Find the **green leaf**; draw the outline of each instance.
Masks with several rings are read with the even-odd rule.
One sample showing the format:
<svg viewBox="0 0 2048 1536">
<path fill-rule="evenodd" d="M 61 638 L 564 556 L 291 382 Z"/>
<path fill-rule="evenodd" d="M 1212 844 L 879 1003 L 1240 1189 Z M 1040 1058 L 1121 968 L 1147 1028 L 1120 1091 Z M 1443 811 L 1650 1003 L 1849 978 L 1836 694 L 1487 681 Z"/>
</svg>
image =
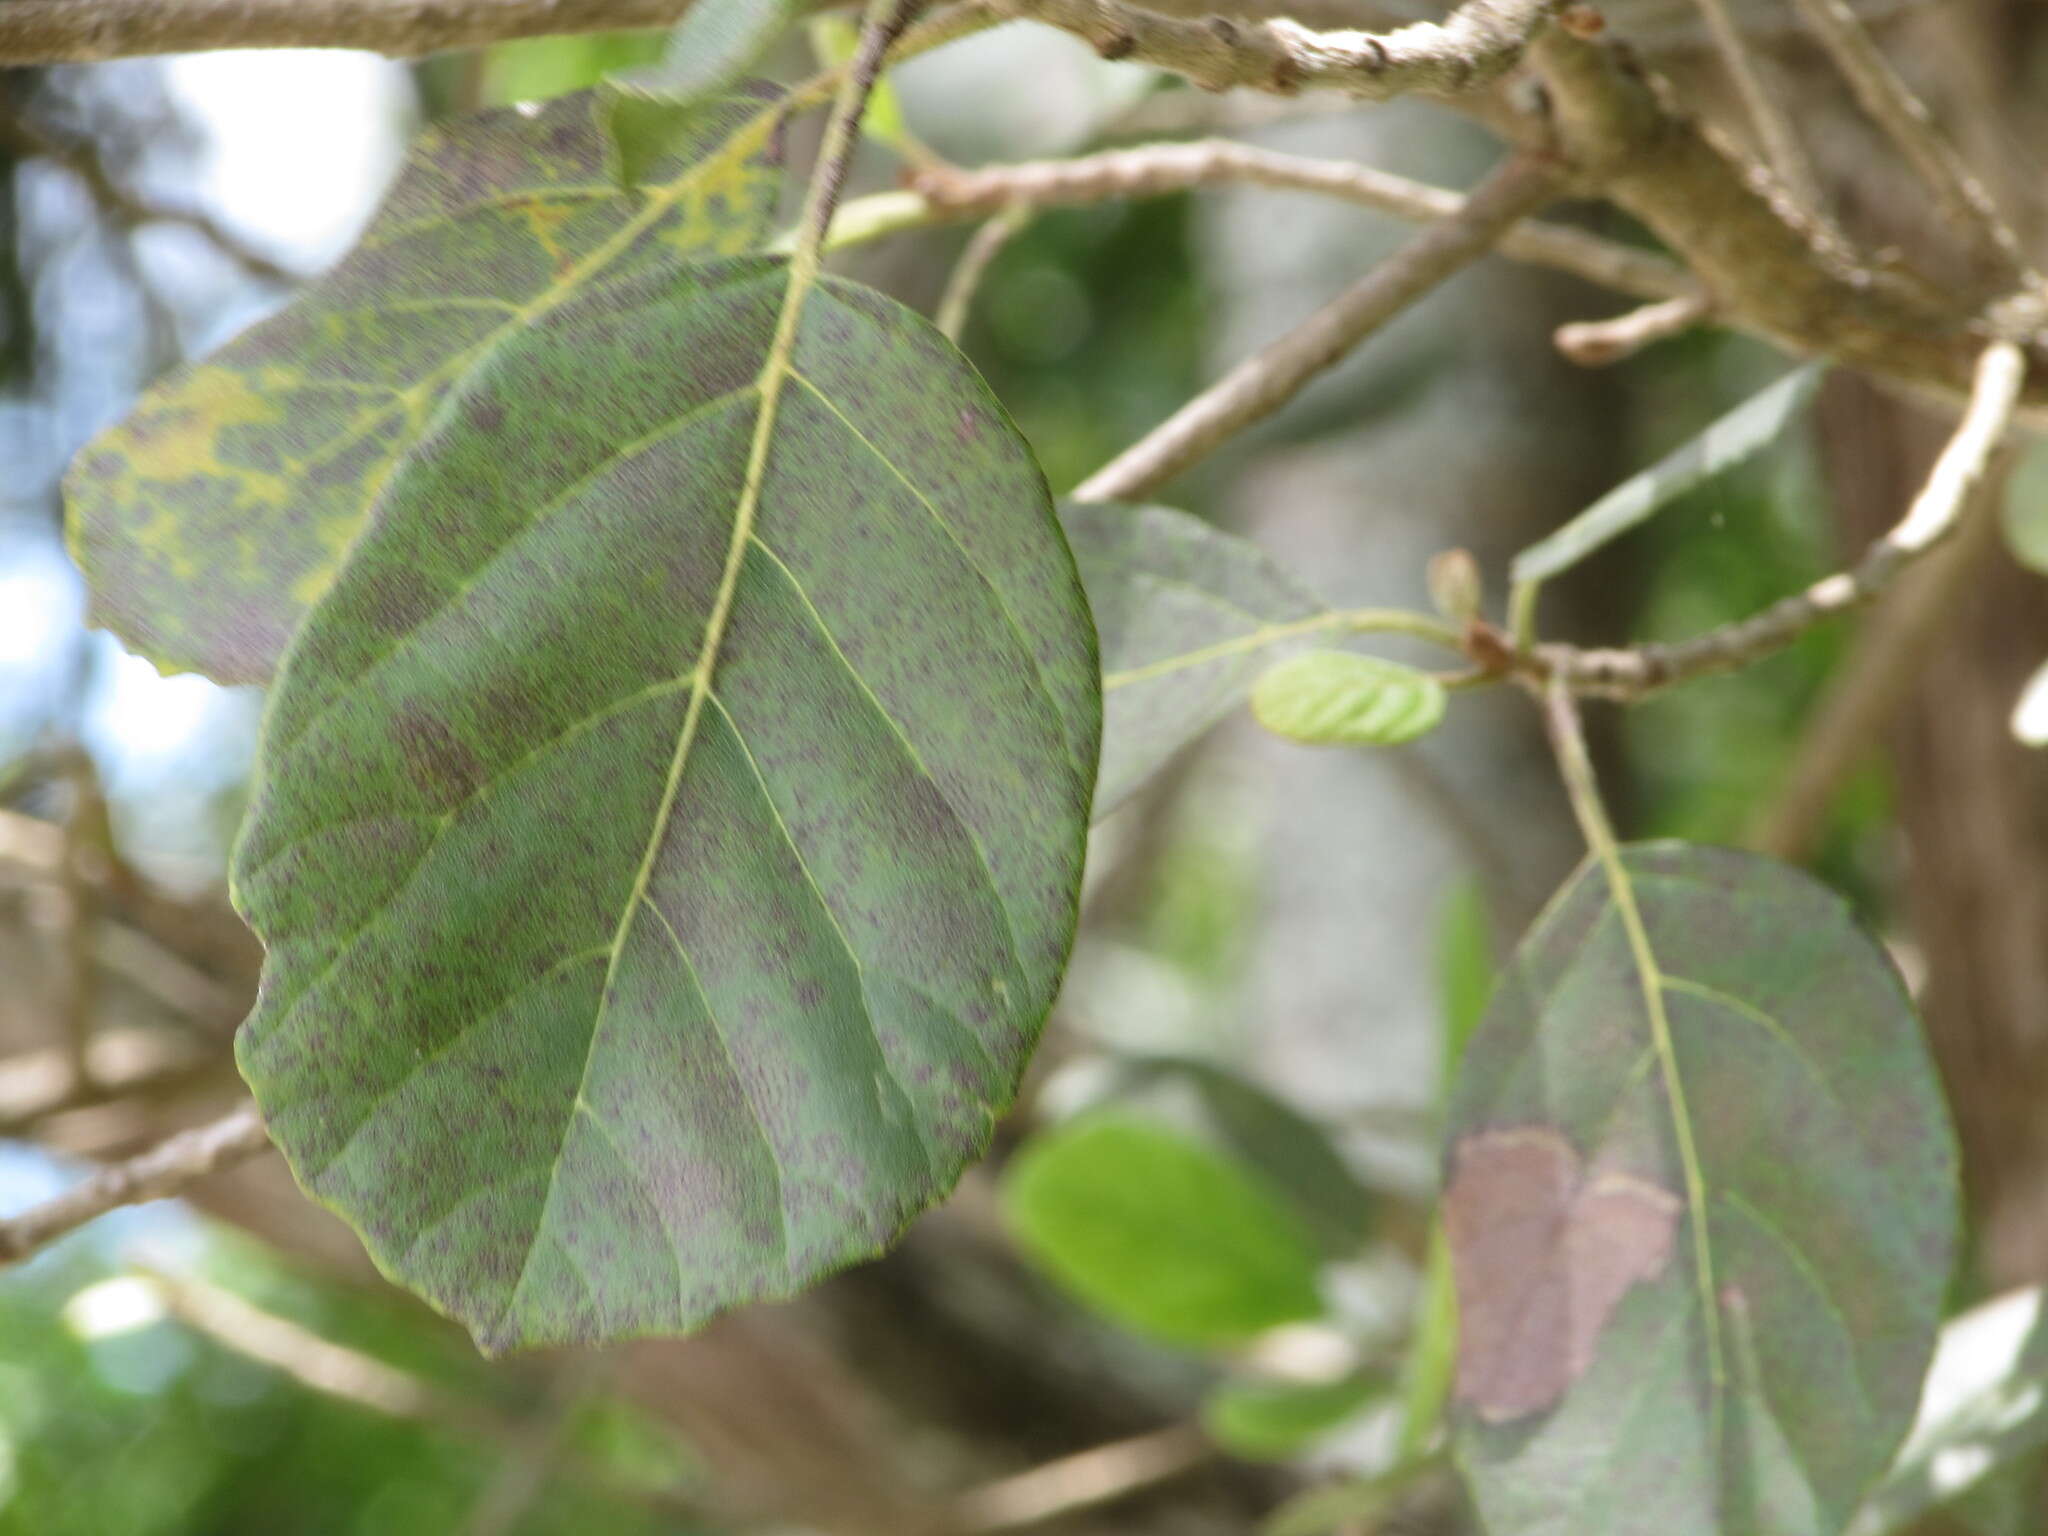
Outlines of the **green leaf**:
<svg viewBox="0 0 2048 1536">
<path fill-rule="evenodd" d="M 882 1247 L 983 1149 L 1046 1016 L 1071 941 L 1099 718 L 1097 663 L 1079 586 L 1029 449 L 966 361 L 921 319 L 869 290 L 829 281 L 810 291 L 788 364 L 763 375 L 788 283 L 781 263 L 752 258 L 642 274 L 589 290 L 501 348 L 402 468 L 336 584 L 294 641 L 270 704 L 254 805 L 235 859 L 235 897 L 268 948 L 262 996 L 239 1041 L 239 1061 L 301 1183 L 355 1224 L 383 1269 L 466 1324 L 488 1349 L 682 1330 L 735 1303 L 780 1296 Z M 783 380 L 763 460 L 751 460 L 769 376 Z"/>
<path fill-rule="evenodd" d="M 1436 954 L 1437 974 L 1445 1044 L 1442 1083 L 1446 1094 L 1454 1083 L 1464 1052 L 1492 997 L 1496 979 L 1491 926 L 1484 889 L 1474 880 L 1463 880 L 1453 889 L 1440 914 Z"/>
<path fill-rule="evenodd" d="M 1333 1382 L 1238 1381 L 1226 1383 L 1212 1390 L 1202 1405 L 1202 1425 L 1211 1438 L 1228 1453 L 1252 1460 L 1283 1460 L 1293 1456 L 1347 1423 L 1386 1390 L 1386 1382 L 1365 1376 L 1352 1376 Z"/>
<path fill-rule="evenodd" d="M 2048 1292 L 2036 1288 L 2015 1292 L 1980 1306 L 1943 1326 L 1914 1426 L 1893 1468 L 1870 1493 L 1851 1528 L 1851 1536 L 1879 1536 L 1906 1528 L 1934 1509 L 1973 1490 L 1998 1469 L 2048 1446 Z"/>
<path fill-rule="evenodd" d="M 1320 745 L 1391 745 L 1410 741 L 1437 727 L 1444 715 L 1447 701 L 1443 686 L 1428 674 L 1375 657 L 1341 651 L 1312 651 L 1277 664 L 1258 679 L 1251 696 L 1253 714 L 1266 729 L 1300 743 Z"/>
<path fill-rule="evenodd" d="M 1840 1530 L 1911 1421 L 1957 1242 L 1956 1152 L 1945 1109 L 1911 1004 L 1889 962 L 1834 895 L 1798 871 L 1751 854 L 1658 843 L 1621 850 L 1625 886 L 1613 891 L 1600 864 L 1584 867 L 1529 933 L 1468 1049 L 1453 1105 L 1445 1211 L 1462 1323 L 1455 1415 L 1462 1461 L 1488 1529 L 1511 1536 L 1820 1536 Z"/>
<path fill-rule="evenodd" d="M 1374 1196 L 1354 1175 L 1322 1127 L 1268 1090 L 1212 1063 L 1189 1057 L 1144 1057 L 1126 1063 L 1141 1084 L 1146 1078 L 1171 1077 L 1186 1081 L 1200 1098 L 1203 1122 L 1219 1145 L 1256 1173 L 1289 1204 L 1328 1258 L 1355 1256 L 1371 1235 L 1375 1218 Z"/>
<path fill-rule="evenodd" d="M 623 188 L 640 187 L 665 158 L 684 152 L 698 140 L 706 106 L 736 86 L 754 67 L 802 8 L 797 0 L 695 0 L 673 30 L 659 62 L 618 73 L 599 86 L 599 113 L 612 147 L 611 169 L 615 182 Z"/>
<path fill-rule="evenodd" d="M 177 370 L 146 392 L 127 419 L 91 442 L 74 463 L 66 485 L 73 549 L 93 588 L 93 619 L 169 670 L 197 670 L 224 682 L 266 681 L 303 615 L 327 588 L 401 455 L 432 426 L 445 395 L 565 303 L 597 284 L 759 246 L 772 230 L 778 192 L 777 103 L 726 100 L 703 113 L 696 136 L 635 195 L 619 195 L 605 173 L 606 146 L 588 93 L 558 99 L 536 112 L 501 108 L 427 131 L 357 251 L 295 302 L 200 363 Z"/>
<path fill-rule="evenodd" d="M 1769 446 L 1802 410 L 1825 370 L 1819 364 L 1804 366 L 1757 393 L 1651 467 L 1632 476 L 1554 532 L 1514 557 L 1510 575 L 1517 584 L 1546 580 L 1566 570 L 1689 491 Z"/>
<path fill-rule="evenodd" d="M 1080 1299 L 1134 1330 L 1174 1343 L 1201 1346 L 1236 1343 L 1272 1326 L 1320 1316 L 1314 1247 L 1294 1215 L 1234 1161 L 1194 1139 L 1134 1117 L 1105 1112 L 1041 1133 L 1014 1159 L 1002 1189 L 1008 1221 L 1027 1253 Z"/>
<path fill-rule="evenodd" d="M 1096 798 L 1098 815 L 1105 815 L 1198 735 L 1244 702 L 1259 671 L 1276 647 L 1302 643 L 1304 636 L 1327 626 L 1330 611 L 1252 543 L 1217 531 L 1188 514 L 1160 507 L 1068 502 L 1060 513 L 1090 600 L 1102 646 L 1106 716 L 1102 772 Z"/>
</svg>

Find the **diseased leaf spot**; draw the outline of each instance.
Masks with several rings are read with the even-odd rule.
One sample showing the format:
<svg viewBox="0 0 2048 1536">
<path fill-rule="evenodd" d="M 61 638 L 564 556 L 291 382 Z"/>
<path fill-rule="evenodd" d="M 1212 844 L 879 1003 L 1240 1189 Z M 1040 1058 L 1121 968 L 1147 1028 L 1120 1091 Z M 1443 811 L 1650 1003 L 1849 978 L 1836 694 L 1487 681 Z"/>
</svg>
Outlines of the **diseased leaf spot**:
<svg viewBox="0 0 2048 1536">
<path fill-rule="evenodd" d="M 1553 1127 L 1531 1126 L 1479 1132 L 1462 1138 L 1453 1149 L 1453 1175 L 1443 1200 L 1444 1223 L 1453 1263 L 1461 1332 L 1456 1388 L 1458 1398 L 1488 1422 L 1503 1422 L 1545 1410 L 1589 1367 L 1608 1321 L 1628 1290 L 1661 1274 L 1670 1261 L 1682 1200 L 1654 1183 L 1618 1172 L 1588 1173 L 1572 1145 Z"/>
</svg>

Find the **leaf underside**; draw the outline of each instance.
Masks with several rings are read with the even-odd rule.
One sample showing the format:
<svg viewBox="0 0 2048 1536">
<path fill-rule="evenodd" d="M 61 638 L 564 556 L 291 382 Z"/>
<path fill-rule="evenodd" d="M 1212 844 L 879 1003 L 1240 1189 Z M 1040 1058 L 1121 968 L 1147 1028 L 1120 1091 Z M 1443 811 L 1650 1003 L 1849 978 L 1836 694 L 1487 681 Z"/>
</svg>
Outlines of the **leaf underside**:
<svg viewBox="0 0 2048 1536">
<path fill-rule="evenodd" d="M 589 284 L 759 248 L 773 227 L 779 190 L 776 102 L 737 96 L 710 102 L 632 194 L 617 189 L 591 91 L 532 110 L 509 108 L 470 115 L 422 134 L 391 194 L 354 253 L 289 307 L 146 391 L 130 414 L 81 452 L 65 483 L 72 547 L 92 586 L 92 619 L 168 670 L 194 670 L 230 684 L 267 681 L 303 615 L 327 588 L 395 465 L 430 426 L 449 391 Z"/>
<path fill-rule="evenodd" d="M 1096 799 L 1097 816 L 1106 815 L 1188 743 L 1244 702 L 1254 682 L 1275 656 L 1306 640 L 1271 630 L 1323 617 L 1328 608 L 1255 545 L 1213 528 L 1189 514 L 1157 506 L 1066 502 L 1059 511 L 1094 612 L 1103 652 L 1106 718 L 1102 768 Z"/>
<path fill-rule="evenodd" d="M 1036 465 L 992 395 L 936 331 L 875 293 L 826 281 L 807 304 L 722 642 L 707 655 L 708 622 L 732 548 L 762 366 L 785 287 L 780 264 L 754 259 L 648 274 L 587 291 L 499 349 L 402 468 L 335 585 L 294 642 L 272 699 L 257 796 L 235 859 L 235 897 L 269 950 L 262 992 L 238 1057 L 302 1185 L 354 1223 L 384 1270 L 465 1323 L 487 1349 L 686 1330 L 734 1303 L 784 1295 L 881 1247 L 983 1148 L 1047 1013 L 1070 943 L 1099 726 L 1098 665 L 1081 593 Z"/>
<path fill-rule="evenodd" d="M 1600 866 L 1590 863 L 1558 897 L 1522 945 L 1468 1051 L 1452 1109 L 1452 1148 L 1507 1145 L 1502 1133 L 1564 1136 L 1602 1190 L 1664 1190 L 1681 1203 L 1669 1264 L 1622 1295 L 1583 1365 L 1552 1406 L 1492 1423 L 1471 1403 L 1457 1412 L 1458 1450 L 1487 1526 L 1503 1536 L 1799 1536 L 1837 1533 L 1910 1424 L 1956 1246 L 1957 1202 L 1952 1133 L 1914 1013 L 1890 963 L 1828 890 L 1787 866 L 1733 851 L 1658 844 L 1623 850 L 1668 1019 L 1668 1074 L 1621 915 Z M 1522 1293 L 1492 1296 L 1487 1306 L 1540 1309 L 1546 1276 L 1530 1273 Z M 1679 1124 L 1690 1128 L 1692 1175 Z"/>
</svg>

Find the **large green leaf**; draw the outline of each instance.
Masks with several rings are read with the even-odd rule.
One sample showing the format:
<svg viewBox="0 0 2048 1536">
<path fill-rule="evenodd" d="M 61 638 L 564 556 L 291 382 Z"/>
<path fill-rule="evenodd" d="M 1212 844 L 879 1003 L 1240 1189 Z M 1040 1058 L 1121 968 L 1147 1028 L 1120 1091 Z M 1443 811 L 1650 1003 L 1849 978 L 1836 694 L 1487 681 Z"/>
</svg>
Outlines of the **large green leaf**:
<svg viewBox="0 0 2048 1536">
<path fill-rule="evenodd" d="M 1190 1345 L 1235 1344 L 1269 1327 L 1320 1315 L 1316 1256 L 1307 1232 L 1289 1208 L 1237 1161 L 1194 1138 L 1133 1115 L 1104 1111 L 1039 1134 L 1015 1160 L 1004 1183 L 1005 1214 L 1022 1244 L 1055 1278 L 1090 1304 L 1123 1324 L 1171 1342 Z"/>
<path fill-rule="evenodd" d="M 1328 608 L 1254 545 L 1216 530 L 1190 515 L 1162 507 L 1068 502 L 1060 510 L 1102 638 L 1106 719 L 1097 812 L 1105 815 L 1193 738 L 1244 702 L 1261 671 L 1289 644 L 1301 644 L 1332 618 Z"/>
<path fill-rule="evenodd" d="M 401 469 L 336 584 L 295 639 L 271 702 L 256 800 L 234 863 L 236 897 L 268 948 L 264 985 L 238 1056 L 301 1183 L 356 1224 L 382 1268 L 466 1323 L 488 1348 L 685 1329 L 731 1303 L 784 1294 L 883 1245 L 982 1149 L 1047 1012 L 1070 942 L 1099 725 L 1097 661 L 1080 589 L 1029 450 L 966 362 L 926 323 L 868 290 L 828 283 L 810 293 L 752 498 L 748 462 L 785 281 L 780 263 L 751 259 L 646 274 L 588 291 L 499 349 Z"/>
<path fill-rule="evenodd" d="M 328 586 L 394 465 L 430 425 L 449 390 L 587 286 L 701 257 L 757 249 L 772 229 L 778 192 L 777 102 L 724 98 L 693 119 L 694 131 L 634 194 L 620 194 L 607 170 L 607 144 L 586 91 L 533 110 L 509 108 L 470 116 L 423 133 L 382 211 L 352 256 L 288 307 L 200 363 L 178 370 L 145 393 L 131 414 L 81 452 L 66 483 L 73 548 L 92 585 L 93 618 L 169 670 L 197 670 L 228 683 L 266 680 L 306 610 Z"/>
<path fill-rule="evenodd" d="M 1488 1527 L 1504 1536 L 1833 1536 L 1898 1443 L 1913 1415 L 1954 1253 L 1957 1213 L 1952 1133 L 1914 1014 L 1892 967 L 1835 896 L 1799 872 L 1753 855 L 1663 843 L 1624 849 L 1627 889 L 1615 893 L 1598 863 L 1581 870 L 1525 939 L 1467 1053 L 1453 1104 L 1446 1211 L 1463 1333 L 1455 1403 L 1461 1456 Z"/>
</svg>

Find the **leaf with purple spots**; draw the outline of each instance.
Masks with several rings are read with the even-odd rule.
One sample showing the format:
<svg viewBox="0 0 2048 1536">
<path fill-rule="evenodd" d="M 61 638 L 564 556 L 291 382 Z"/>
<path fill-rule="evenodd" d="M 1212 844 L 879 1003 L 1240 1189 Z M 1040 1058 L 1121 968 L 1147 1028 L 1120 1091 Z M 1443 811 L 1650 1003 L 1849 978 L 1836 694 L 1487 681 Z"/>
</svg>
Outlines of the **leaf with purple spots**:
<svg viewBox="0 0 2048 1536">
<path fill-rule="evenodd" d="M 1891 964 L 1835 895 L 1799 871 L 1754 855 L 1675 843 L 1623 848 L 1620 893 L 1597 861 L 1580 870 L 1525 938 L 1466 1050 L 1451 1108 L 1444 1212 L 1463 1335 L 1453 1411 L 1460 1457 L 1487 1527 L 1507 1536 L 1836 1536 L 1899 1443 L 1913 1417 L 1955 1253 L 1958 1202 L 1953 1134 L 1914 1010 Z"/>
<path fill-rule="evenodd" d="M 267 681 L 299 621 L 327 587 L 401 457 L 433 424 L 443 400 L 505 347 L 589 287 L 647 271 L 675 272 L 684 261 L 759 250 L 772 230 L 780 189 L 780 98 L 735 95 L 707 104 L 631 192 L 616 186 L 592 91 L 531 107 L 492 109 L 424 132 L 381 211 L 352 255 L 283 310 L 147 390 L 129 415 L 80 452 L 65 484 L 72 547 L 91 584 L 92 618 L 167 670 L 192 670 L 229 684 Z"/>
<path fill-rule="evenodd" d="M 783 1295 L 882 1248 L 983 1150 L 1048 1012 L 1072 937 L 1100 719 L 1098 660 L 1081 589 L 1037 465 L 1002 409 L 959 354 L 923 321 L 869 290 L 825 280 L 803 309 L 755 495 L 745 488 L 785 269 L 751 258 L 641 274 L 584 292 L 497 349 L 403 463 L 337 581 L 292 644 L 271 701 L 255 800 L 235 861 L 235 897 L 268 946 L 264 986 L 238 1058 L 303 1186 L 355 1224 L 381 1268 L 467 1325 L 487 1349 L 685 1331 L 733 1304 Z"/>
</svg>

